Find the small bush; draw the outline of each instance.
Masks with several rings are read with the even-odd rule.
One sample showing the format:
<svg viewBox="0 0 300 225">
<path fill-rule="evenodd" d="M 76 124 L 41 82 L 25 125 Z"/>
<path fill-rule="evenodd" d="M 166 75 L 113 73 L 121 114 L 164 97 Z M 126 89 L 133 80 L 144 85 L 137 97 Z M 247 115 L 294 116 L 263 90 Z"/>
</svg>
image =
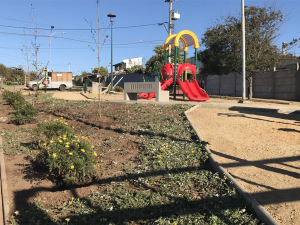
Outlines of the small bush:
<svg viewBox="0 0 300 225">
<path fill-rule="evenodd" d="M 47 141 L 54 139 L 66 133 L 69 133 L 73 135 L 75 134 L 73 132 L 66 122 L 62 119 L 61 120 L 55 119 L 55 120 L 48 122 L 44 123 L 40 123 L 36 126 L 38 127 L 34 129 L 34 134 L 37 136 L 41 137 L 41 135 L 43 135 Z"/>
<path fill-rule="evenodd" d="M 33 107 L 33 104 L 26 102 L 23 96 L 20 92 L 13 92 L 7 91 L 5 90 L 3 94 L 4 98 L 5 98 L 6 102 L 12 106 L 12 108 L 16 110 L 15 114 L 12 116 L 13 122 L 17 125 L 25 124 L 30 122 L 35 118 L 33 117 L 38 115 L 38 110 Z"/>
<path fill-rule="evenodd" d="M 38 115 L 38 110 L 33 107 L 30 103 L 24 101 L 22 102 L 16 102 L 13 106 L 13 107 L 16 111 L 14 115 L 11 117 L 15 120 L 13 121 L 16 125 L 20 125 L 25 124 L 31 122 L 34 118 L 34 117 Z"/>
<path fill-rule="evenodd" d="M 25 100 L 21 93 L 19 92 L 13 92 L 5 90 L 4 89 L 3 96 L 4 98 L 8 104 L 12 105 L 16 103 L 17 102 L 21 102 L 25 101 Z"/>
<path fill-rule="evenodd" d="M 119 86 L 116 86 L 114 89 L 115 92 L 123 92 L 123 88 Z"/>
<path fill-rule="evenodd" d="M 49 172 L 53 173 L 57 176 L 61 176 L 66 183 L 69 184 L 79 182 L 85 182 L 86 177 L 91 178 L 94 173 L 97 166 L 101 167 L 94 158 L 98 155 L 93 151 L 93 147 L 90 147 L 87 138 L 83 137 L 79 138 L 70 132 L 68 132 L 64 135 L 60 136 L 56 139 L 51 140 L 42 144 L 42 152 L 36 157 L 49 168 Z"/>
</svg>

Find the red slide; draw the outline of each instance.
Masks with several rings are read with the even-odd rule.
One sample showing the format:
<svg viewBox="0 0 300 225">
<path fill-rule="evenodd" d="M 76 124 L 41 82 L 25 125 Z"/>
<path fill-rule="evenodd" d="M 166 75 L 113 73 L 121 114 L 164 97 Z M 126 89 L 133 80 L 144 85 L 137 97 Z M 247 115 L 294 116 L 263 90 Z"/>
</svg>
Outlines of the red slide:
<svg viewBox="0 0 300 225">
<path fill-rule="evenodd" d="M 161 82 L 161 90 L 165 90 L 169 85 L 173 84 L 174 80 L 174 78 L 171 78 L 167 80 L 163 80 L 159 81 Z M 142 93 L 137 97 L 139 98 L 143 98 L 145 99 L 150 100 L 157 94 L 153 93 Z"/>
<path fill-rule="evenodd" d="M 180 82 L 182 81 L 178 78 L 177 77 L 176 81 L 179 85 L 185 95 L 186 96 L 188 97 L 190 101 L 197 101 L 199 102 L 209 100 L 209 98 L 208 94 L 203 92 L 201 88 L 199 86 L 196 80 L 194 78 L 190 84 L 188 80 L 184 81 L 186 82 Z"/>
</svg>

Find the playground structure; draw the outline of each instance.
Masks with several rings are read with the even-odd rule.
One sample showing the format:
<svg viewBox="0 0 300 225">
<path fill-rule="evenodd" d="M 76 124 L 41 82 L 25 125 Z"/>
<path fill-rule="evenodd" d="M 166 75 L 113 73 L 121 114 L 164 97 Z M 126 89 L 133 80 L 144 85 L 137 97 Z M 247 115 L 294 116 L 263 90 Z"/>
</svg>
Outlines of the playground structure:
<svg viewBox="0 0 300 225">
<path fill-rule="evenodd" d="M 208 94 L 202 91 L 196 80 L 197 54 L 197 49 L 199 48 L 199 44 L 198 39 L 194 33 L 188 30 L 184 30 L 176 34 L 174 34 L 167 37 L 164 44 L 165 58 L 165 62 L 161 72 L 163 79 L 160 80 L 161 86 L 161 90 L 165 90 L 170 85 L 174 84 L 174 99 L 176 99 L 176 84 L 178 84 L 183 92 L 185 99 L 185 95 L 190 101 L 204 101 L 209 100 Z M 186 54 L 189 45 L 190 46 L 193 45 L 195 50 L 195 65 L 190 65 L 192 64 L 186 62 Z M 177 64 L 177 55 L 179 44 L 179 40 L 183 43 L 184 60 L 184 64 Z M 174 64 L 167 63 L 169 44 L 173 44 L 175 48 L 174 59 Z M 157 94 L 153 93 L 141 93 L 137 98 L 142 98 L 150 100 Z M 192 71 L 192 78 L 193 76 L 191 83 L 187 78 L 187 70 Z M 167 79 L 168 74 L 171 78 Z M 183 71 L 185 72 L 182 78 Z"/>
</svg>

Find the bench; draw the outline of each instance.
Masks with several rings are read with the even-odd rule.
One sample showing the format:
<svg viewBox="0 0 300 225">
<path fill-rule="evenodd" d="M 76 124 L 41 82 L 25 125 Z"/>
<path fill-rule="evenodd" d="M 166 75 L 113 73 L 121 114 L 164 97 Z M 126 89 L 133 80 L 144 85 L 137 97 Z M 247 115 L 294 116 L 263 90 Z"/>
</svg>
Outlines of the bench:
<svg viewBox="0 0 300 225">
<path fill-rule="evenodd" d="M 161 84 L 158 80 L 157 82 L 125 82 L 124 85 L 124 100 L 137 100 L 138 96 L 138 94 L 143 93 L 156 93 L 156 101 L 159 102 L 169 102 L 169 91 L 162 91 L 161 88 Z"/>
</svg>

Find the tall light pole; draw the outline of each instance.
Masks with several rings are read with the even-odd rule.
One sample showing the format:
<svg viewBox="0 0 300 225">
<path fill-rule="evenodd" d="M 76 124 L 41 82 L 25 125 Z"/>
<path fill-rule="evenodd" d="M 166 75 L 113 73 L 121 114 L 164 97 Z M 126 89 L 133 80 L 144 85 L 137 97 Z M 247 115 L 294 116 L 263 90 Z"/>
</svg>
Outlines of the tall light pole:
<svg viewBox="0 0 300 225">
<path fill-rule="evenodd" d="M 110 93 L 114 93 L 113 90 L 113 43 L 112 28 L 113 22 L 112 18 L 116 17 L 116 15 L 111 13 L 111 14 L 106 15 L 110 18 L 111 26 L 111 89 Z"/>
<path fill-rule="evenodd" d="M 60 33 L 64 34 L 67 32 L 56 32 L 52 33 L 52 28 L 53 30 L 54 26 L 51 26 L 51 30 L 50 35 L 48 32 L 44 31 L 34 31 L 38 33 L 40 32 L 44 32 L 47 33 L 50 38 L 49 47 L 49 70 L 51 73 L 51 40 L 52 36 L 56 33 Z"/>
<path fill-rule="evenodd" d="M 169 12 L 169 22 L 168 33 L 169 37 L 172 33 L 172 2 L 173 4 L 172 0 L 167 0 L 164 2 L 168 2 L 170 3 Z M 170 58 L 171 52 L 171 44 L 169 44 L 169 53 L 168 62 L 171 63 L 171 56 Z"/>
<path fill-rule="evenodd" d="M 245 85 L 246 79 L 245 80 L 246 74 L 246 63 L 245 40 L 245 22 L 244 5 L 244 0 L 241 1 L 242 5 L 242 79 L 243 87 L 242 92 L 243 90 L 242 97 L 242 101 L 245 101 L 246 99 L 246 89 Z"/>
</svg>

